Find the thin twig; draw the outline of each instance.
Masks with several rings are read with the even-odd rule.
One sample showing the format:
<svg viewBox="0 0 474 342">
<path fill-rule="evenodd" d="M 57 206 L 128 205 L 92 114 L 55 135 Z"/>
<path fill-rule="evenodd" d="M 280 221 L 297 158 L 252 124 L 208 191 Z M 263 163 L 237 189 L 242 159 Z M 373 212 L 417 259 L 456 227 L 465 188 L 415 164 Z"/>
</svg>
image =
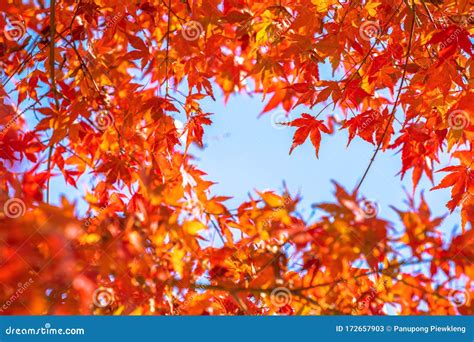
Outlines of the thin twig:
<svg viewBox="0 0 474 342">
<path fill-rule="evenodd" d="M 57 115 L 59 111 L 59 102 L 57 96 L 57 92 L 55 76 L 55 37 L 56 31 L 55 12 L 56 0 L 51 0 L 50 11 L 50 64 L 51 86 L 54 98 Z M 49 175 L 51 168 L 51 159 L 54 148 L 52 144 L 49 148 L 48 156 L 47 169 Z M 51 178 L 48 174 L 47 187 L 46 202 L 49 203 L 50 197 L 50 182 Z"/>
<path fill-rule="evenodd" d="M 166 93 L 165 97 L 167 98 L 169 94 L 169 73 L 168 69 L 169 65 L 169 51 L 171 38 L 170 34 L 171 22 L 171 0 L 169 0 L 168 6 L 167 31 L 166 37 L 167 37 L 166 53 L 165 62 L 166 76 L 165 83 Z"/>
<path fill-rule="evenodd" d="M 383 134 L 373 155 L 360 181 L 355 190 L 356 193 L 359 190 L 367 176 L 369 171 L 371 168 L 376 157 L 382 146 L 382 145 L 394 118 L 403 86 L 406 76 L 408 63 L 410 55 L 414 33 L 415 21 L 415 14 L 414 0 L 412 0 L 413 8 L 413 17 L 411 25 L 412 25 L 409 39 L 406 58 L 403 72 L 401 81 L 393 108 Z"/>
</svg>

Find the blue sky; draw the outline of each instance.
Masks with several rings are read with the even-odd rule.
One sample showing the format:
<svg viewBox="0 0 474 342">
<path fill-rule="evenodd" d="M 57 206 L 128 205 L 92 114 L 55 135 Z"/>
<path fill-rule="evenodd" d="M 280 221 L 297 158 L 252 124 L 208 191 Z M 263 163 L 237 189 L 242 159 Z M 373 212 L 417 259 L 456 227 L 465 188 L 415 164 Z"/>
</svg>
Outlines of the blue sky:
<svg viewBox="0 0 474 342">
<path fill-rule="evenodd" d="M 316 159 L 314 149 L 309 140 L 302 146 L 297 148 L 289 155 L 294 129 L 290 127 L 275 128 L 272 124 L 272 112 L 257 118 L 264 107 L 259 97 L 252 98 L 246 95 L 234 95 L 225 106 L 221 101 L 208 101 L 202 106 L 206 111 L 214 113 L 212 126 L 206 127 L 204 140 L 208 146 L 203 150 L 193 149 L 197 165 L 208 174 L 208 179 L 219 183 L 213 187 L 214 194 L 234 196 L 228 203 L 232 209 L 248 197 L 248 193 L 254 190 L 275 189 L 280 191 L 284 180 L 292 193 L 300 192 L 303 198 L 299 211 L 309 214 L 311 210 L 311 204 L 333 200 L 334 187 L 330 180 L 335 180 L 349 190 L 354 190 L 376 148 L 356 137 L 347 148 L 347 131 L 336 131 L 335 135 L 323 135 L 319 158 Z M 388 206 L 393 205 L 406 210 L 404 186 L 410 193 L 412 188 L 411 174 L 407 174 L 403 182 L 397 174 L 401 169 L 401 155 L 391 151 L 379 154 L 361 189 L 363 196 L 379 203 L 382 217 L 397 221 L 398 215 Z M 424 176 L 416 193 L 425 188 L 425 196 L 435 215 L 439 216 L 448 212 L 445 206 L 450 197 L 449 190 L 429 191 L 431 184 Z M 444 230 L 449 231 L 460 222 L 459 215 L 455 213 L 444 221 Z M 301 112 L 318 113 L 319 107 L 312 110 L 303 109 L 292 111 L 291 118 L 297 118 Z M 435 182 L 439 182 L 443 174 L 439 173 L 435 175 Z M 443 158 L 444 167 L 448 162 L 447 158 Z"/>
</svg>

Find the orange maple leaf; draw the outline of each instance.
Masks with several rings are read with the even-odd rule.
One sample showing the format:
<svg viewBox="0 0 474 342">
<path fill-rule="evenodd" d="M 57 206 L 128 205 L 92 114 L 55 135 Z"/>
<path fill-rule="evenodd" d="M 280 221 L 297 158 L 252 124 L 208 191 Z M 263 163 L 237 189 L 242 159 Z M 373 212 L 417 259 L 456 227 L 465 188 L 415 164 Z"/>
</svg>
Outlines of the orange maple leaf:
<svg viewBox="0 0 474 342">
<path fill-rule="evenodd" d="M 305 142 L 309 135 L 312 143 L 315 148 L 316 154 L 317 159 L 318 157 L 321 140 L 321 131 L 327 134 L 331 133 L 330 132 L 329 128 L 324 124 L 322 120 L 318 120 L 309 114 L 303 113 L 301 118 L 296 119 L 287 124 L 289 126 L 298 127 L 294 135 L 293 139 L 293 143 L 289 153 L 291 154 L 294 149 Z"/>
</svg>

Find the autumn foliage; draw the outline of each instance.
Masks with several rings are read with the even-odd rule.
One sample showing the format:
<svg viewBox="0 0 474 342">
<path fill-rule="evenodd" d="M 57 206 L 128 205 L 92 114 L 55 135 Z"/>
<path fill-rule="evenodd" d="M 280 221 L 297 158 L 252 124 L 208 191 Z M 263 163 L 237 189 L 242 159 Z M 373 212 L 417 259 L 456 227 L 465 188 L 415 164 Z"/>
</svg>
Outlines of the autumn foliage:
<svg viewBox="0 0 474 342">
<path fill-rule="evenodd" d="M 51 6 L 41 1 L 1 0 L 0 5 L 0 62 L 2 69 L 0 95 L 0 306 L 1 314 L 292 315 L 373 314 L 474 314 L 473 268 L 474 177 L 473 168 L 474 113 L 472 36 L 474 20 L 469 0 L 317 0 L 257 1 L 231 0 L 50 0 Z M 288 190 L 256 192 L 236 208 L 226 205 L 229 194 L 213 195 L 213 182 L 193 162 L 191 145 L 203 146 L 203 135 L 217 113 L 209 113 L 201 103 L 207 98 L 223 101 L 235 94 L 260 96 L 265 103 L 264 116 L 281 107 L 288 112 L 304 107 L 304 114 L 285 124 L 295 131 L 290 153 L 307 141 L 314 145 L 316 159 L 322 140 L 329 135 L 347 133 L 350 141 L 361 140 L 374 147 L 374 157 L 386 151 L 402 161 L 401 182 L 411 178 L 413 189 L 407 190 L 407 207 L 393 208 L 400 220 L 388 222 L 363 195 L 363 185 L 374 165 L 371 160 L 352 190 L 334 183 L 334 199 L 314 194 L 315 216 L 307 222 L 298 214 L 300 197 Z M 446 213 L 433 213 L 423 196 L 413 195 L 423 177 L 434 182 L 430 191 L 449 189 L 452 195 L 445 212 L 460 212 L 460 229 L 447 238 L 439 230 Z M 51 203 L 52 181 L 65 180 L 64 192 L 74 192 L 88 203 L 87 213 L 81 216 L 75 202 Z M 176 113 L 186 114 L 185 127 L 177 127 Z M 321 77 L 323 67 L 333 71 L 333 78 Z M 449 167 L 440 167 L 440 157 L 449 156 Z M 218 233 L 219 241 L 208 241 L 209 231 Z M 78 185 L 83 178 L 90 179 L 90 189 Z M 444 175 L 440 183 L 433 180 L 436 171 Z"/>
</svg>

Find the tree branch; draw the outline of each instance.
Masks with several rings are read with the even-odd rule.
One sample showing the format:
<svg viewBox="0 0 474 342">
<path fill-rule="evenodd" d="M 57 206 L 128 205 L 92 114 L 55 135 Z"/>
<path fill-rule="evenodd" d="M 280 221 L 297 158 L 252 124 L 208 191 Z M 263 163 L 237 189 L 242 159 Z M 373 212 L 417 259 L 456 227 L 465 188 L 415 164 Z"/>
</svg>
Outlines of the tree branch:
<svg viewBox="0 0 474 342">
<path fill-rule="evenodd" d="M 404 67 L 401 81 L 393 108 L 383 134 L 373 155 L 360 181 L 355 190 L 356 193 L 360 188 L 367 177 L 368 173 L 371 168 L 376 157 L 381 148 L 385 138 L 391 125 L 394 118 L 405 79 L 406 79 L 407 67 L 410 55 L 414 33 L 415 21 L 416 14 L 415 11 L 414 0 L 412 0 L 413 8 L 413 18 L 411 24 L 411 28 L 408 46 L 407 50 L 407 54 Z"/>
<path fill-rule="evenodd" d="M 59 112 L 59 102 L 57 96 L 57 92 L 55 76 L 55 45 L 56 23 L 56 18 L 55 14 L 56 0 L 51 0 L 50 11 L 50 66 L 51 88 L 53 93 L 53 97 L 55 102 L 56 111 Z M 52 144 L 49 148 L 48 156 L 47 169 L 48 174 L 47 187 L 46 202 L 49 203 L 50 197 L 50 182 L 51 178 L 49 174 L 51 169 L 51 159 L 54 148 Z"/>
</svg>

